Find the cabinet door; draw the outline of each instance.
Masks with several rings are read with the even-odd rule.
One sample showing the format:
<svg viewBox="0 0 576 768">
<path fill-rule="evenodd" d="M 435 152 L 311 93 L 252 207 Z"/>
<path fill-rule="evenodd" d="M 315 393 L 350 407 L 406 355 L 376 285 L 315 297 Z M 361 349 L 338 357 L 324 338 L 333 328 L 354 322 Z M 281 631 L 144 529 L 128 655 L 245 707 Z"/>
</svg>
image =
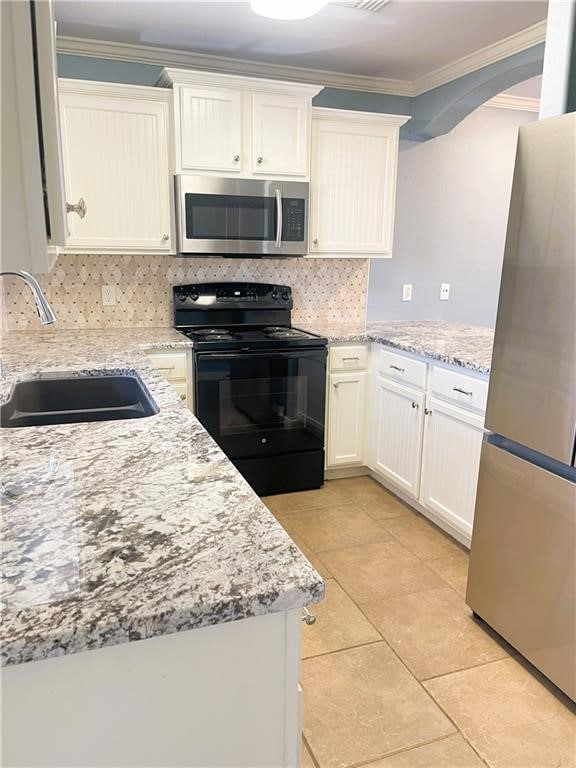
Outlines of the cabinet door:
<svg viewBox="0 0 576 768">
<path fill-rule="evenodd" d="M 62 85 L 60 95 L 66 189 L 68 201 L 85 200 L 87 208 L 85 217 L 81 218 L 75 213 L 68 214 L 69 234 L 66 247 L 79 251 L 146 251 L 171 252 L 171 238 L 169 142 L 169 101 L 158 101 L 130 96 L 128 88 L 106 87 L 100 96 L 97 88 L 88 84 L 84 93 L 81 86 Z"/>
<path fill-rule="evenodd" d="M 423 425 L 424 415 L 424 394 L 412 389 L 388 380 L 378 375 L 375 381 L 371 423 L 372 435 L 370 457 L 370 467 L 388 478 L 410 495 L 418 497 L 420 482 Z"/>
<path fill-rule="evenodd" d="M 366 373 L 362 372 L 330 374 L 329 379 L 328 408 L 328 420 L 327 467 L 364 463 L 364 456 L 365 415 L 366 399 Z"/>
<path fill-rule="evenodd" d="M 475 504 L 476 490 L 483 433 L 483 418 L 477 415 L 443 402 L 435 398 L 429 398 L 425 424 L 421 500 L 422 504 L 467 535 L 471 536 Z"/>
<path fill-rule="evenodd" d="M 310 119 L 310 98 L 306 98 L 276 94 L 253 94 L 252 99 L 252 173 L 272 176 L 279 175 L 308 176 L 308 162 Z"/>
<path fill-rule="evenodd" d="M 242 164 L 242 92 L 217 88 L 212 89 L 189 87 L 183 87 L 179 89 L 180 109 L 180 132 L 181 164 L 183 169 L 195 170 L 224 171 L 228 173 L 240 173 Z"/>
<path fill-rule="evenodd" d="M 354 124 L 347 125 L 345 121 L 313 120 L 312 136 L 310 253 L 351 254 L 366 254 L 383 257 L 391 257 L 394 217 L 398 129 L 387 126 Z"/>
</svg>

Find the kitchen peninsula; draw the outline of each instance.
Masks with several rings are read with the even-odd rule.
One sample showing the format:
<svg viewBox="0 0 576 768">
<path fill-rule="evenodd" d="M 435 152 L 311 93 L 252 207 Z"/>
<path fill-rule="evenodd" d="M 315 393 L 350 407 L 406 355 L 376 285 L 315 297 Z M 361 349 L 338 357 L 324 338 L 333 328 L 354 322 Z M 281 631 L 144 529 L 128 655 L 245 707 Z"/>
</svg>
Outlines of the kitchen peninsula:
<svg viewBox="0 0 576 768">
<path fill-rule="evenodd" d="M 142 354 L 145 347 L 186 347 L 189 343 L 172 329 L 135 329 L 131 330 L 8 334 L 2 341 L 3 374 L 0 401 L 5 402 L 15 381 L 49 371 L 82 372 L 101 370 L 137 373 L 161 410 L 156 416 L 140 419 L 2 430 L 3 523 L 5 587 L 2 633 L 3 675 L 3 763 L 13 765 L 179 765 L 228 764 L 252 766 L 296 765 L 299 748 L 300 615 L 303 606 L 323 598 L 323 581 L 173 390 Z"/>
</svg>

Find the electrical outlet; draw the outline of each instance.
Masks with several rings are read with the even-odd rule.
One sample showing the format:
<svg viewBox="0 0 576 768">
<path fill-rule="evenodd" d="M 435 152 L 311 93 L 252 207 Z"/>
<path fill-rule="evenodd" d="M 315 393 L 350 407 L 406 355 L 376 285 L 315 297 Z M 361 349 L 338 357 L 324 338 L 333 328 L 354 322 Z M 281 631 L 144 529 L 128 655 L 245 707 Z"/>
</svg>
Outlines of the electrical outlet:
<svg viewBox="0 0 576 768">
<path fill-rule="evenodd" d="M 101 289 L 102 297 L 102 302 L 103 306 L 113 306 L 116 304 L 116 300 L 115 285 L 103 285 Z"/>
<path fill-rule="evenodd" d="M 412 300 L 412 284 L 403 284 L 402 287 L 402 300 L 403 302 L 407 302 Z"/>
<path fill-rule="evenodd" d="M 450 284 L 448 283 L 442 283 L 440 287 L 440 299 L 441 301 L 445 301 L 449 300 L 450 294 Z"/>
</svg>

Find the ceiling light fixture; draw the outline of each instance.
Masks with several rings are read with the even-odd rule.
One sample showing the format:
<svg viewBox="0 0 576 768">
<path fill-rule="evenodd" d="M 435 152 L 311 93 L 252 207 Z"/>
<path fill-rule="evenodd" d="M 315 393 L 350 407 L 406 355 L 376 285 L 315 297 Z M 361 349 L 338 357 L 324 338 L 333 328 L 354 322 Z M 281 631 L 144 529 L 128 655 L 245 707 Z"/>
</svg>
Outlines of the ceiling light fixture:
<svg viewBox="0 0 576 768">
<path fill-rule="evenodd" d="M 274 19 L 283 20 L 298 20 L 308 18 L 314 15 L 327 5 L 328 0 L 250 0 L 250 6 L 253 12 L 259 15 Z"/>
</svg>

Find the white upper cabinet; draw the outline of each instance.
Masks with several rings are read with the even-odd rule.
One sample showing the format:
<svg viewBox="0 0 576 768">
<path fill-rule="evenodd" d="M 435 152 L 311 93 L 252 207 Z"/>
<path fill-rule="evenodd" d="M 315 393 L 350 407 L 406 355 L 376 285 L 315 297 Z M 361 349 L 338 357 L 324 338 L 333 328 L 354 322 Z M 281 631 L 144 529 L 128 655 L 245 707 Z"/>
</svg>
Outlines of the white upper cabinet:
<svg viewBox="0 0 576 768">
<path fill-rule="evenodd" d="M 226 89 L 185 87 L 179 90 L 181 161 L 183 169 L 194 171 L 217 170 L 229 173 L 239 173 L 241 169 L 242 145 L 242 100 L 240 92 Z"/>
<path fill-rule="evenodd" d="M 70 80 L 60 80 L 60 99 L 63 146 L 67 199 L 85 208 L 85 216 L 69 213 L 69 235 L 66 249 L 78 252 L 172 252 L 171 218 L 170 127 L 170 91 L 154 88 L 147 88 Z"/>
<path fill-rule="evenodd" d="M 33 3 L 22 1 L 0 3 L 2 122 L 0 155 L 2 159 L 2 185 L 5 192 L 1 197 L 2 232 L 0 250 L 0 269 L 5 270 L 25 270 L 35 273 L 47 273 L 53 265 L 56 247 L 65 245 L 66 223 L 64 188 L 60 150 L 54 21 L 50 2 Z"/>
<path fill-rule="evenodd" d="M 204 175 L 237 175 L 243 178 L 273 178 L 303 180 L 309 177 L 312 98 L 321 88 L 311 85 L 211 73 L 169 69 L 165 69 L 158 83 L 174 88 L 175 134 L 175 172 L 192 173 Z"/>
<path fill-rule="evenodd" d="M 252 95 L 252 173 L 259 175 L 299 175 L 305 178 L 309 172 L 309 148 L 311 101 L 310 97 L 300 97 L 264 93 Z"/>
<path fill-rule="evenodd" d="M 394 225 L 399 129 L 409 118 L 405 116 L 399 116 L 319 108 L 312 108 L 311 202 L 310 255 L 391 257 Z"/>
</svg>

